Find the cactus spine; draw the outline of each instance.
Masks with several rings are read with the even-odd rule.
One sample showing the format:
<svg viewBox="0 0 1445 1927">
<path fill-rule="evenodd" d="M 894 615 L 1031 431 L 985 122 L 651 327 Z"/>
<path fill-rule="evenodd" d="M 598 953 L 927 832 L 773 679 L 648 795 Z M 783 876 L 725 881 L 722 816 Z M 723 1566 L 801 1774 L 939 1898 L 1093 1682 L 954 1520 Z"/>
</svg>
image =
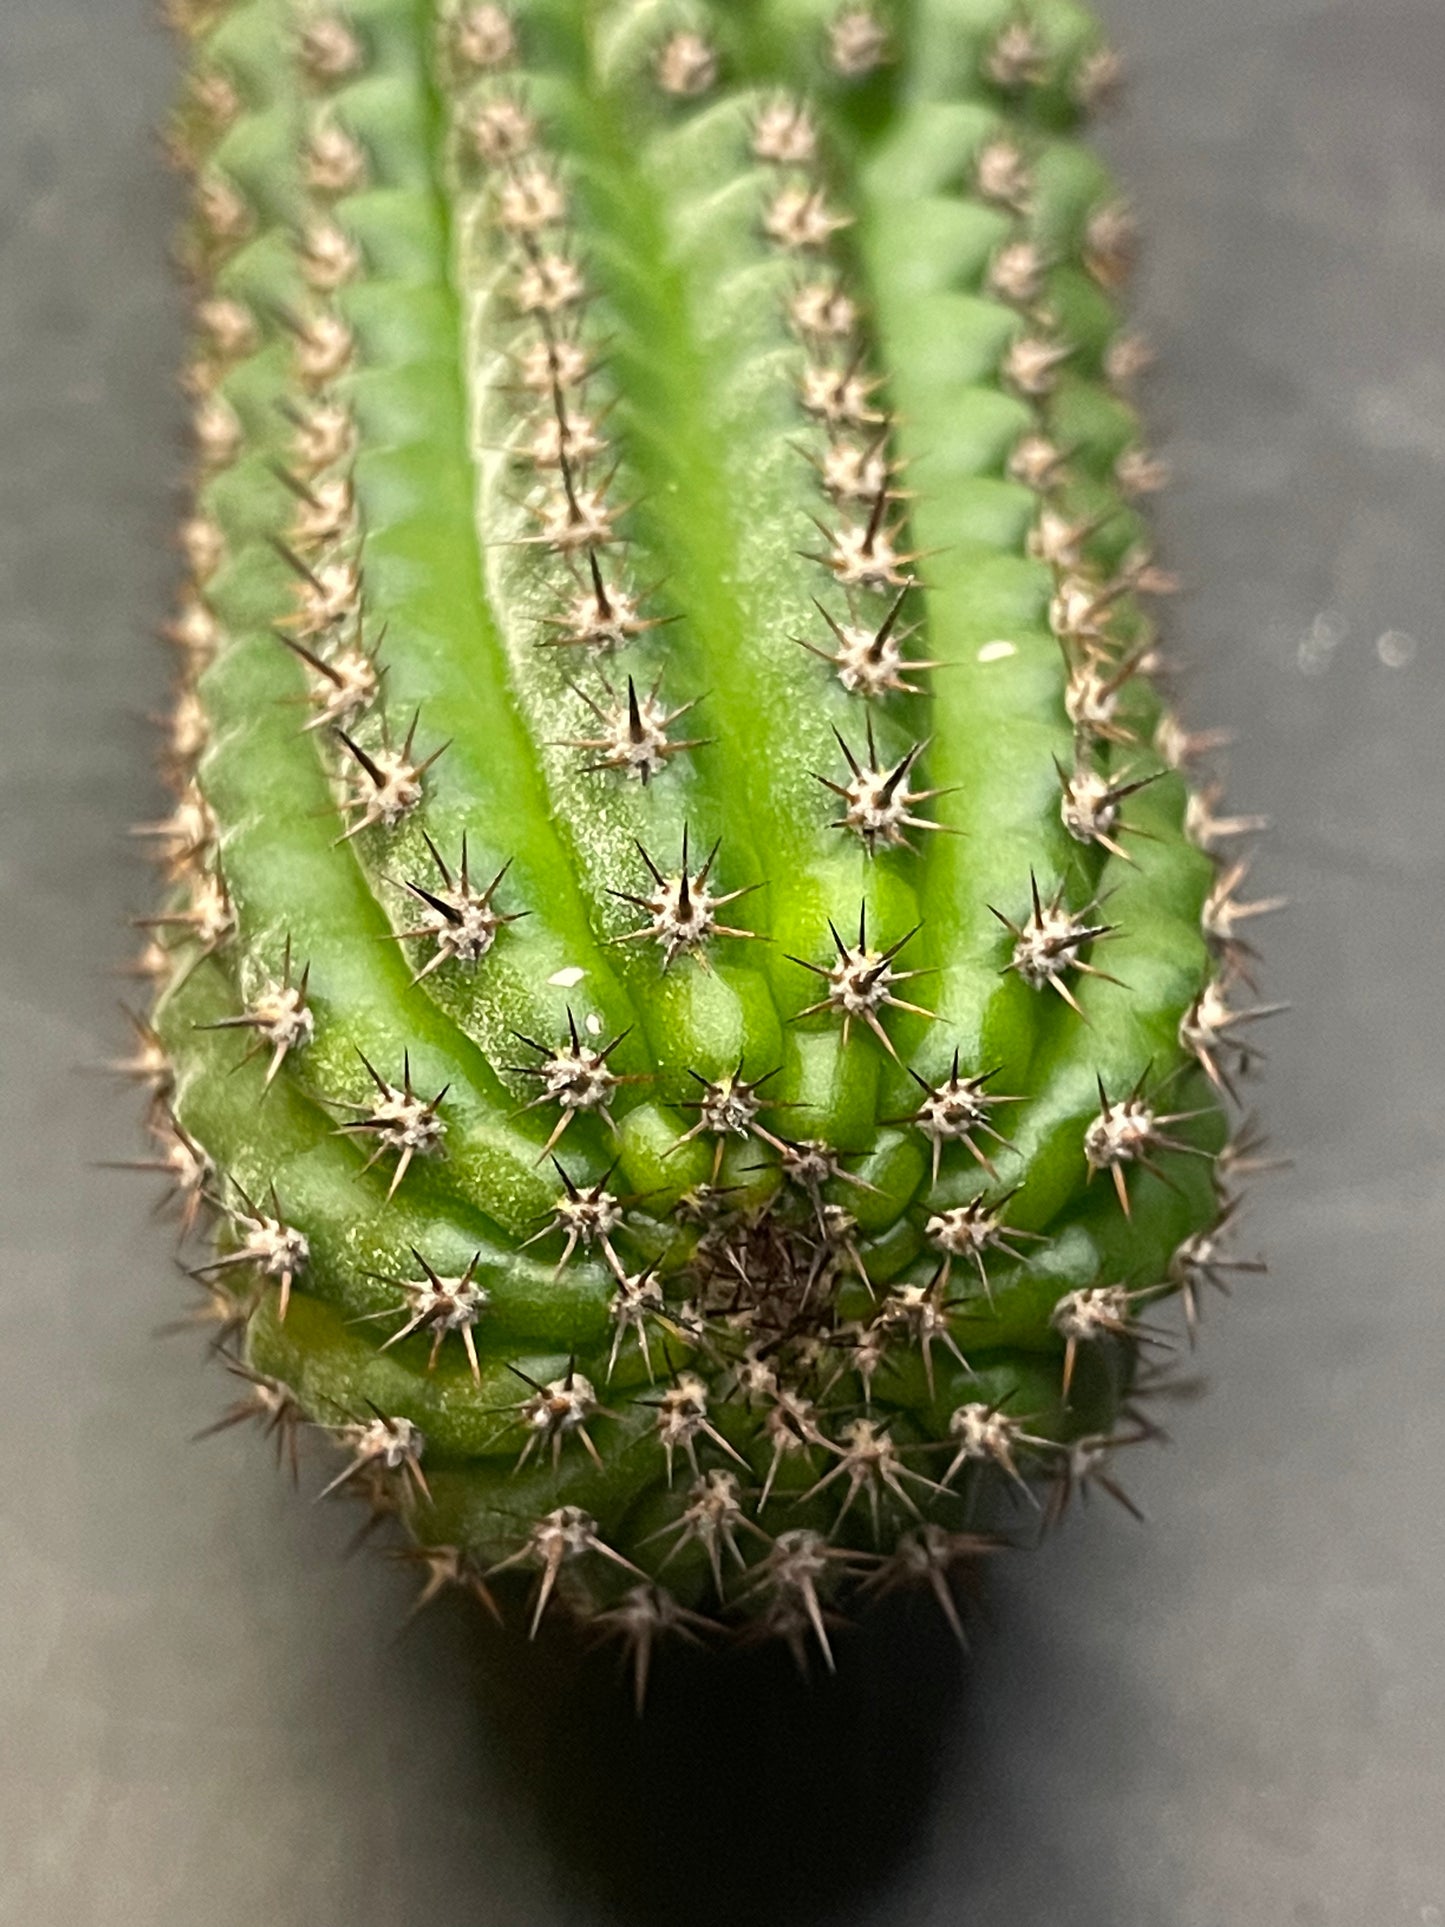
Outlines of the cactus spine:
<svg viewBox="0 0 1445 1927">
<path fill-rule="evenodd" d="M 227 1418 L 328 1431 L 342 1454 L 333 1484 L 404 1520 L 430 1571 L 496 1597 L 525 1582 L 531 1623 L 562 1605 L 622 1632 L 644 1663 L 659 1630 L 731 1624 L 829 1648 L 828 1614 L 855 1590 L 919 1578 L 952 1610 L 949 1569 L 992 1537 L 1025 1534 L 1131 1435 L 1155 1302 L 1221 1280 L 1248 1142 L 1230 1141 L 1226 1106 L 1251 1058 L 1243 865 L 1218 856 L 1252 828 L 1186 782 L 1202 750 L 1162 703 L 1150 597 L 1168 590 L 1133 504 L 1162 480 L 1126 394 L 1146 355 L 1115 309 L 1135 245 L 1129 214 L 1074 130 L 1117 73 L 1090 20 L 1065 0 L 907 0 L 885 10 L 821 0 L 520 0 L 514 8 L 420 0 L 175 0 L 192 67 L 173 142 L 193 176 L 195 490 L 164 764 L 176 807 L 151 835 L 169 886 L 144 954 L 158 991 L 134 1064 L 185 1231 L 214 1222 L 201 1306 L 242 1386 Z"/>
</svg>

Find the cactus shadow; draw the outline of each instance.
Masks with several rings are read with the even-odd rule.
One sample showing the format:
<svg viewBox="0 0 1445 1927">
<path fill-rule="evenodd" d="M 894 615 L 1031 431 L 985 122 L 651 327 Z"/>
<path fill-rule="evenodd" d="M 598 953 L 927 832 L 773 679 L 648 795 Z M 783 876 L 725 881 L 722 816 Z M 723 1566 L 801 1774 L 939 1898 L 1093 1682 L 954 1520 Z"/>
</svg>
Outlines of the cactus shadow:
<svg viewBox="0 0 1445 1927">
<path fill-rule="evenodd" d="M 836 1641 L 836 1675 L 815 1664 L 804 1678 L 787 1648 L 776 1645 L 705 1653 L 672 1644 L 657 1654 L 642 1718 L 617 1655 L 559 1624 L 535 1643 L 479 1628 L 473 1662 L 489 1749 L 498 1749 L 555 1858 L 554 1870 L 588 1905 L 632 1926 L 736 1927 L 737 1919 L 836 1922 L 887 1884 L 923 1834 L 969 1691 L 969 1662 L 929 1600 L 908 1597 L 882 1602 Z"/>
</svg>

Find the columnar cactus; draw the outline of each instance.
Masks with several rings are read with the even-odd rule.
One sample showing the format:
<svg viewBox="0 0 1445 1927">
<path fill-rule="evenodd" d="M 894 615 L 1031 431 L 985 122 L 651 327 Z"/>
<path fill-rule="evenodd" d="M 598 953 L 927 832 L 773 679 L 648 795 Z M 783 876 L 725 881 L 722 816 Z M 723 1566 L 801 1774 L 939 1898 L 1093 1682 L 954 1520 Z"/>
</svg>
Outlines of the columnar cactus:
<svg viewBox="0 0 1445 1927">
<path fill-rule="evenodd" d="M 1148 357 L 1115 308 L 1135 247 L 1130 213 L 1074 132 L 1117 68 L 1072 0 L 516 0 L 175 0 L 192 64 L 172 143 L 193 174 L 195 488 L 164 761 L 176 808 L 151 834 L 170 888 L 142 958 L 159 990 L 134 1063 L 186 1232 L 206 1218 L 217 1240 L 195 1273 L 239 1400 L 285 1447 L 305 1422 L 341 1452 L 333 1484 L 407 1527 L 428 1579 L 599 1620 L 646 1657 L 659 1631 L 735 1627 L 829 1650 L 829 1617 L 855 1593 L 914 1578 L 952 1611 L 949 1569 L 983 1545 L 1028 1532 L 1146 1425 L 1135 1407 L 1160 1301 L 1228 1274 L 1227 1228 L 1252 1142 L 1231 1141 L 1226 1105 L 1252 1056 L 1244 863 L 1218 856 L 1252 828 L 1187 779 L 1202 750 L 1161 701 L 1150 598 L 1167 591 L 1134 504 L 1161 481 L 1127 394 Z"/>
</svg>

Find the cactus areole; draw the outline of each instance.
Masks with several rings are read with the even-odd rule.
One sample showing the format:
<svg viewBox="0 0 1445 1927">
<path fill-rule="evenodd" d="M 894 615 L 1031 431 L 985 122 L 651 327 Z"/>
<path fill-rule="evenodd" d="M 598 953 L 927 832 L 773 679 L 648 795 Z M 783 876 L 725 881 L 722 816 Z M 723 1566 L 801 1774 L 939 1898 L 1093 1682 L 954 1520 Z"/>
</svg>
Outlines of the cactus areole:
<svg viewBox="0 0 1445 1927">
<path fill-rule="evenodd" d="M 190 66 L 171 141 L 194 183 L 183 257 L 193 289 L 194 498 L 181 537 L 189 575 L 169 633 L 181 666 L 162 758 L 175 810 L 147 830 L 167 882 L 141 958 L 157 989 L 132 1062 L 184 1231 L 215 1234 L 193 1272 L 245 1416 L 290 1448 L 303 1425 L 334 1441 L 334 1486 L 400 1521 L 431 1590 L 454 1579 L 531 1625 L 564 1610 L 625 1635 L 643 1667 L 656 1633 L 774 1632 L 829 1659 L 829 1625 L 858 1595 L 916 1579 L 952 1613 L 950 1569 L 983 1546 L 1027 1537 L 1137 1436 L 1161 1314 L 1242 1263 L 1225 1235 L 1252 1140 L 1229 1121 L 1255 1018 L 1239 836 L 1189 775 L 1202 752 L 1161 698 L 1153 599 L 1167 591 L 1136 505 L 1160 480 L 1129 395 L 1148 357 L 1115 305 L 1135 247 L 1130 213 L 1076 131 L 1117 75 L 1091 19 L 1067 0 L 721 1 L 173 0 Z"/>
</svg>

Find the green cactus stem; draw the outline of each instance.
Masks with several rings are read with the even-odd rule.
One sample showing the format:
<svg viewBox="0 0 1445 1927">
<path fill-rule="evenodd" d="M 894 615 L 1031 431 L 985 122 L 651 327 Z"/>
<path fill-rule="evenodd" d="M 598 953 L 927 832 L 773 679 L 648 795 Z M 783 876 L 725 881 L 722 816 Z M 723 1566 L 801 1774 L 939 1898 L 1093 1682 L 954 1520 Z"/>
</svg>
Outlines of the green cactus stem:
<svg viewBox="0 0 1445 1927">
<path fill-rule="evenodd" d="M 181 666 L 163 753 L 175 811 L 146 829 L 168 882 L 142 958 L 158 991 L 132 1064 L 185 1229 L 215 1232 L 194 1273 L 240 1392 L 224 1420 L 257 1417 L 286 1448 L 304 1422 L 340 1449 L 333 1487 L 400 1519 L 439 1585 L 600 1619 L 645 1656 L 662 1630 L 761 1629 L 829 1652 L 828 1616 L 855 1594 L 909 1578 L 931 1584 L 951 1616 L 950 1569 L 986 1541 L 1030 1536 L 1139 1420 L 1160 1303 L 1247 1266 L 1223 1240 L 1253 1141 L 1231 1136 L 1228 1107 L 1254 1055 L 1243 863 L 1220 857 L 1254 828 L 1187 780 L 1202 751 L 1163 702 L 1152 599 L 1167 591 L 1136 503 L 1162 481 L 1128 395 L 1148 356 L 1115 305 L 1135 248 L 1129 211 L 1076 132 L 1118 69 L 1072 0 L 713 1 L 176 0 L 191 67 L 172 142 L 195 182 L 183 259 L 195 287 L 195 504 L 181 534 L 189 578 L 169 633 Z"/>
</svg>

